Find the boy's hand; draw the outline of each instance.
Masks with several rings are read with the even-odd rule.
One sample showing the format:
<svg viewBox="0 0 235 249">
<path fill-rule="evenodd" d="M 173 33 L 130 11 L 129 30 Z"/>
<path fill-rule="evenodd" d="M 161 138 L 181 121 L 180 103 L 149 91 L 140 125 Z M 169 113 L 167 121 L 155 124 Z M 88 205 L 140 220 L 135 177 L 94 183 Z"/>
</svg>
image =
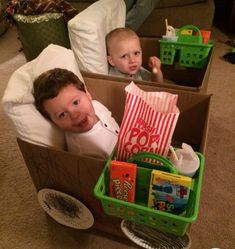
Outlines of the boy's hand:
<svg viewBox="0 0 235 249">
<path fill-rule="evenodd" d="M 154 70 L 157 71 L 155 70 L 159 71 L 161 67 L 161 63 L 160 59 L 155 56 L 151 56 L 149 59 L 148 65 L 154 72 Z"/>
<path fill-rule="evenodd" d="M 163 83 L 163 75 L 161 69 L 161 63 L 160 59 L 155 56 L 151 56 L 149 59 L 148 65 L 152 70 L 152 80 L 157 82 L 159 83 Z"/>
</svg>

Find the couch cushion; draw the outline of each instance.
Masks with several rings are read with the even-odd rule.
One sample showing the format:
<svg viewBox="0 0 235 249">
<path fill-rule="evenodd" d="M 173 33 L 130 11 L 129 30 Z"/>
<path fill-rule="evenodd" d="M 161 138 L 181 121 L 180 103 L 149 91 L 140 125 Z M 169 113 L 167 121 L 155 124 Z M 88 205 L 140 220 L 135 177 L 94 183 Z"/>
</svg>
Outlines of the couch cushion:
<svg viewBox="0 0 235 249">
<path fill-rule="evenodd" d="M 179 6 L 191 4 L 201 2 L 206 2 L 206 0 L 161 0 L 157 5 L 156 7 L 168 7 Z M 67 2 L 71 2 L 73 6 L 75 3 L 75 6 L 81 4 L 86 4 L 84 3 L 91 4 L 97 1 L 98 0 L 70 0 Z M 128 11 L 134 3 L 136 1 L 132 0 L 125 0 L 126 5 L 127 9 Z"/>
<path fill-rule="evenodd" d="M 205 2 L 208 0 L 162 0 L 157 4 L 156 8 L 172 7 L 181 6 L 188 5 L 196 3 Z"/>
<path fill-rule="evenodd" d="M 192 0 L 188 0 L 186 4 L 181 6 L 173 7 L 169 7 L 157 5 L 154 11 L 149 15 L 141 26 L 137 31 L 139 36 L 150 37 L 160 37 L 166 33 L 165 21 L 166 17 L 168 20 L 168 24 L 176 28 L 179 28 L 186 25 L 190 24 L 196 26 L 200 29 L 206 29 L 210 30 L 212 25 L 214 14 L 214 0 L 209 0 L 197 2 Z M 162 0 L 159 3 L 163 4 L 166 1 Z M 174 1 L 168 1 L 173 4 Z M 182 0 L 183 3 L 186 0 Z"/>
</svg>

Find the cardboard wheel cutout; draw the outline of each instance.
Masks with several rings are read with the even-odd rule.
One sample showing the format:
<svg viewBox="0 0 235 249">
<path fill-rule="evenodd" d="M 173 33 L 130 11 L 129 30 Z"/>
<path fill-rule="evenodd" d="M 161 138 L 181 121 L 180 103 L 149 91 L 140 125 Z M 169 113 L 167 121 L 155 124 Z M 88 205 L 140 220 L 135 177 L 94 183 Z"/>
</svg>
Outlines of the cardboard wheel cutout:
<svg viewBox="0 0 235 249">
<path fill-rule="evenodd" d="M 38 200 L 41 206 L 47 214 L 59 223 L 66 226 L 78 229 L 87 229 L 91 227 L 94 223 L 94 218 L 92 214 L 88 208 L 81 202 L 75 198 L 69 195 L 56 190 L 50 189 L 44 188 L 46 189 L 41 189 L 38 193 Z"/>
<path fill-rule="evenodd" d="M 186 249 L 190 248 L 191 244 L 191 239 L 188 233 L 182 236 L 178 236 L 168 233 L 162 232 L 158 230 L 126 220 L 121 221 L 121 229 L 124 234 L 132 241 L 136 244 L 143 248 L 152 249 L 162 249 L 167 248 L 182 249 Z"/>
</svg>

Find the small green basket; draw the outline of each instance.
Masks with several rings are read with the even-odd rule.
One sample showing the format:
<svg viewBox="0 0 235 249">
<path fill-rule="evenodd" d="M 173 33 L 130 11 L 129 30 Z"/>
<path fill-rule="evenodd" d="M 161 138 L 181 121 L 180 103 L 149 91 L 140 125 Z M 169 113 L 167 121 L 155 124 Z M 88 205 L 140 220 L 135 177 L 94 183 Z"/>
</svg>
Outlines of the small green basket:
<svg viewBox="0 0 235 249">
<path fill-rule="evenodd" d="M 135 222 L 141 224 L 166 232 L 181 236 L 185 234 L 189 225 L 197 219 L 199 207 L 204 165 L 204 156 L 197 152 L 197 154 L 200 160 L 200 166 L 198 171 L 194 177 L 191 186 L 189 200 L 184 215 L 178 215 L 150 208 L 147 206 L 148 202 L 148 196 L 151 173 L 152 169 L 160 169 L 167 172 L 176 173 L 176 172 L 171 163 L 167 160 L 159 155 L 153 154 L 155 159 L 158 161 L 156 165 L 139 159 L 139 157 L 143 157 L 145 154 L 138 155 L 137 159 L 134 157 L 127 161 L 137 163 L 136 189 L 135 194 L 135 203 L 126 202 L 109 196 L 110 161 L 112 160 L 112 157 L 108 160 L 95 186 L 94 191 L 95 196 L 100 199 L 105 213 L 109 215 Z"/>
<path fill-rule="evenodd" d="M 212 47 L 213 47 L 213 41 L 209 41 L 209 43 L 205 44 L 202 41 L 202 35 L 200 30 L 196 26 L 190 25 L 186 25 L 179 29 L 177 33 L 178 39 L 177 41 L 172 41 L 165 39 L 159 39 L 160 45 L 160 57 L 162 64 L 172 65 L 176 59 L 177 51 L 179 54 L 179 64 L 184 67 L 201 68 L 206 66 L 208 62 L 208 58 Z M 181 34 L 183 30 L 187 30 L 188 29 L 192 30 L 196 34 L 192 35 Z"/>
</svg>

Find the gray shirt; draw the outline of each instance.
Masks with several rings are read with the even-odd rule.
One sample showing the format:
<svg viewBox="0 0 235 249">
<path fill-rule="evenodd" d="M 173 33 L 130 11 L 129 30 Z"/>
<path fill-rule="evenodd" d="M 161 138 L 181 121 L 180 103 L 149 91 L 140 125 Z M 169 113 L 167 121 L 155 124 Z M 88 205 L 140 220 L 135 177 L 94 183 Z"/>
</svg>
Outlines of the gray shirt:
<svg viewBox="0 0 235 249">
<path fill-rule="evenodd" d="M 141 67 L 138 72 L 134 75 L 132 77 L 127 74 L 120 72 L 117 68 L 110 66 L 109 69 L 109 75 L 112 75 L 121 77 L 126 78 L 130 78 L 134 80 L 144 80 L 151 81 L 152 79 L 151 74 L 152 73 L 145 69 L 146 68 Z"/>
</svg>

